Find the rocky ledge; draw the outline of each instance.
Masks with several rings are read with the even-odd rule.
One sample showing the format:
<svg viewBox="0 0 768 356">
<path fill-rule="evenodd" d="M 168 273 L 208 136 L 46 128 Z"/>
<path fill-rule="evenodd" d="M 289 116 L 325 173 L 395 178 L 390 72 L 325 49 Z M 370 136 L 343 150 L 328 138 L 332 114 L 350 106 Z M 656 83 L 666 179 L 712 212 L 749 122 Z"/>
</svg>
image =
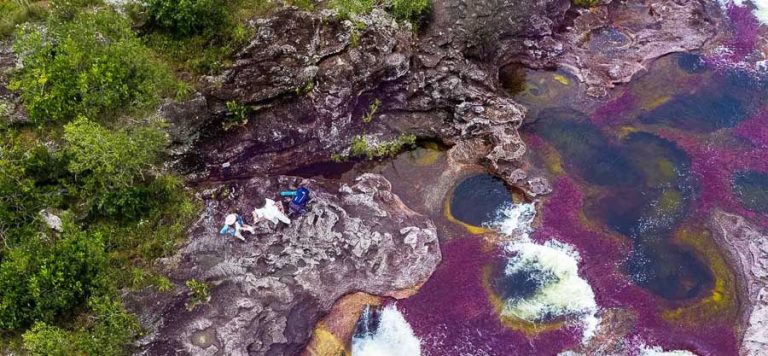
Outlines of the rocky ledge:
<svg viewBox="0 0 768 356">
<path fill-rule="evenodd" d="M 730 264 L 739 277 L 740 294 L 744 299 L 742 303 L 742 341 L 740 355 L 762 355 L 768 348 L 768 237 L 758 228 L 741 216 L 717 210 L 712 216 L 712 229 L 715 231 L 722 249 L 730 254 Z"/>
<path fill-rule="evenodd" d="M 397 291 L 417 287 L 431 275 L 441 258 L 435 227 L 429 219 L 410 210 L 391 191 L 389 182 L 379 175 L 363 174 L 351 185 L 281 176 L 223 183 L 202 190 L 206 211 L 191 229 L 189 240 L 176 255 L 160 262 L 176 287 L 172 292 L 164 293 L 148 290 L 126 297 L 129 308 L 134 309 L 149 334 L 138 343 L 143 354 L 245 355 L 250 354 L 277 355 L 295 355 L 301 352 L 308 341 L 315 323 L 330 310 L 336 300 L 347 294 L 358 292 L 397 297 Z M 246 234 L 247 242 L 219 235 L 218 231 L 226 214 L 236 211 L 250 212 L 261 198 L 275 198 L 278 191 L 300 185 L 312 189 L 311 210 L 288 225 L 275 228 L 268 222 L 257 224 L 255 236 Z M 196 306 L 189 305 L 191 293 L 184 285 L 190 279 L 202 280 L 211 287 L 209 301 Z"/>
</svg>

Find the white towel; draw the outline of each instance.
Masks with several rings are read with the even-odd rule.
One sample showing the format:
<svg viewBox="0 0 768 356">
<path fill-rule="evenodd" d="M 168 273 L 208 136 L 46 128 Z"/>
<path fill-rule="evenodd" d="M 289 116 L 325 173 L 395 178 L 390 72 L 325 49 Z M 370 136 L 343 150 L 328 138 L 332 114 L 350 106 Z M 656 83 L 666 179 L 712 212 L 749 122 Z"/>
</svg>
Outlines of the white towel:
<svg viewBox="0 0 768 356">
<path fill-rule="evenodd" d="M 254 221 L 257 221 L 263 218 L 268 220 L 276 224 L 280 221 L 286 224 L 290 225 L 291 221 L 282 211 L 280 211 L 275 201 L 270 199 L 266 199 L 265 207 L 254 209 L 253 213 Z"/>
</svg>

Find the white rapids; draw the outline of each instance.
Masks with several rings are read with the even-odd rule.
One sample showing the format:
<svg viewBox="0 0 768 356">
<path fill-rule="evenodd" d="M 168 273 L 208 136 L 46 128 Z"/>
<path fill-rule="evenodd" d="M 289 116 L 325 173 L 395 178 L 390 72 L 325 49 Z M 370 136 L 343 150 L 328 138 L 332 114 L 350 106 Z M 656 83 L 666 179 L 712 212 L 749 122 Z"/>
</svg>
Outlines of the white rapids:
<svg viewBox="0 0 768 356">
<path fill-rule="evenodd" d="M 383 308 L 380 312 L 378 328 L 370 333 L 361 337 L 354 337 L 352 340 L 352 356 L 421 356 L 421 350 L 420 340 L 415 336 L 411 327 L 394 304 Z M 364 318 L 368 317 L 368 310 L 362 317 Z"/>
</svg>

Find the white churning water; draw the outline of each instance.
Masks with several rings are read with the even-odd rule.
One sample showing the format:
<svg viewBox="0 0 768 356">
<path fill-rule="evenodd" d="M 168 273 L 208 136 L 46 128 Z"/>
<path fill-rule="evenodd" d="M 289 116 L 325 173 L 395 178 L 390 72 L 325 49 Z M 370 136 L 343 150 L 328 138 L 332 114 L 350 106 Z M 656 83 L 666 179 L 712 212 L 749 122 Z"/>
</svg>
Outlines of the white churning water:
<svg viewBox="0 0 768 356">
<path fill-rule="evenodd" d="M 523 298 L 509 299 L 502 313 L 507 316 L 533 322 L 555 317 L 575 317 L 583 329 L 582 342 L 587 342 L 594 334 L 599 322 L 596 315 L 598 310 L 593 290 L 586 280 L 580 277 L 578 273 L 579 254 L 572 246 L 556 240 L 550 240 L 542 244 L 534 242 L 529 238 L 536 212 L 534 203 L 527 204 L 514 204 L 504 207 L 499 211 L 497 221 L 490 226 L 508 236 L 515 237 L 515 241 L 506 243 L 505 249 L 510 255 L 504 273 L 509 276 L 525 273 L 527 278 L 536 280 L 537 288 L 532 294 Z"/>
<path fill-rule="evenodd" d="M 420 340 L 415 336 L 411 327 L 400 312 L 394 305 L 384 307 L 380 312 L 378 327 L 367 334 L 360 337 L 355 336 L 352 341 L 352 356 L 421 356 L 421 350 Z M 367 310 L 361 318 L 366 318 L 370 317 L 370 313 Z"/>
</svg>

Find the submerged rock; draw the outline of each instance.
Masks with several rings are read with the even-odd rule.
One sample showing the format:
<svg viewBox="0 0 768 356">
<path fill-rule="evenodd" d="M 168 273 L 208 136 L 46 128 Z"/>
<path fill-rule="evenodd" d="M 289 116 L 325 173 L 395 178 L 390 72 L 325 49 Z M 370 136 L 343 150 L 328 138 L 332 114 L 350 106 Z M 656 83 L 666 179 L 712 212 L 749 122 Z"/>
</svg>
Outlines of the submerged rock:
<svg viewBox="0 0 768 356">
<path fill-rule="evenodd" d="M 382 176 L 367 174 L 358 178 L 354 185 L 337 187 L 331 182 L 304 180 L 291 177 L 255 178 L 245 181 L 218 184 L 204 191 L 205 212 L 190 230 L 190 239 L 176 255 L 162 262 L 177 288 L 168 294 L 146 291 L 128 297 L 128 305 L 139 314 L 142 325 L 151 332 L 139 343 L 144 354 L 216 354 L 239 355 L 254 354 L 287 355 L 298 354 L 309 340 L 314 325 L 341 296 L 358 291 L 385 296 L 419 285 L 431 275 L 441 258 L 435 227 L 429 219 L 410 210 L 390 191 L 391 185 Z M 309 212 L 276 229 L 266 222 L 256 225 L 256 235 L 246 235 L 247 243 L 219 235 L 218 231 L 226 213 L 238 211 L 246 215 L 261 198 L 273 198 L 281 189 L 294 188 L 299 185 L 310 187 L 313 198 Z M 192 278 L 211 285 L 211 300 L 188 311 L 185 305 L 190 297 L 181 285 Z"/>
</svg>

